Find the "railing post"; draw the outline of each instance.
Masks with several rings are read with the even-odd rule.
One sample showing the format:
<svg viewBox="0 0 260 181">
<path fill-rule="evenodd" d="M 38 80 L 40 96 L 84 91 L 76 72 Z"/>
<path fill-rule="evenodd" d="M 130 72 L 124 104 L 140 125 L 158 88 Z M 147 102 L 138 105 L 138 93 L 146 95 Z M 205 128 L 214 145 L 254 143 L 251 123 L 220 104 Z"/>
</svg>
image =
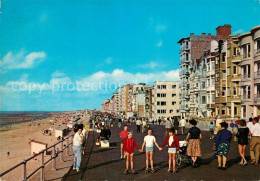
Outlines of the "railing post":
<svg viewBox="0 0 260 181">
<path fill-rule="evenodd" d="M 60 161 L 63 162 L 63 137 L 61 142 L 60 149 Z"/>
<path fill-rule="evenodd" d="M 70 137 L 68 137 L 67 140 L 67 145 L 66 152 L 66 156 L 70 155 L 69 154 L 69 146 L 70 148 L 69 141 Z"/>
<path fill-rule="evenodd" d="M 41 175 L 41 179 L 39 180 L 44 181 L 45 177 L 44 179 L 44 152 L 43 150 L 41 154 L 42 156 L 41 160 L 42 162 Z"/>
<path fill-rule="evenodd" d="M 25 159 L 23 163 L 24 167 L 23 165 L 24 170 L 23 177 L 24 179 L 22 180 L 26 181 L 27 179 L 27 172 L 26 163 Z"/>
<path fill-rule="evenodd" d="M 53 146 L 52 157 L 52 170 L 56 170 L 56 159 L 55 146 Z"/>
</svg>

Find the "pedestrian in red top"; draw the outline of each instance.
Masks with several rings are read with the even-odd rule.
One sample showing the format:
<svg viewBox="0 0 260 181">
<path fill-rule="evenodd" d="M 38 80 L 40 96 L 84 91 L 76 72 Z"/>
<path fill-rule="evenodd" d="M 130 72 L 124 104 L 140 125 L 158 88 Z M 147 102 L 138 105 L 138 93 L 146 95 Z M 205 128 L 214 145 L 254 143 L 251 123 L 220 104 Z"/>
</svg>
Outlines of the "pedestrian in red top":
<svg viewBox="0 0 260 181">
<path fill-rule="evenodd" d="M 121 140 L 121 159 L 125 158 L 126 155 L 125 154 L 123 150 L 123 144 L 125 139 L 127 138 L 128 134 L 128 128 L 126 124 L 124 127 L 124 130 L 120 132 L 120 135 L 119 133 Z"/>
<path fill-rule="evenodd" d="M 134 167 L 133 164 L 134 148 L 134 147 L 141 152 L 142 152 L 142 151 L 137 144 L 135 140 L 134 138 L 133 140 L 133 133 L 131 132 L 128 133 L 128 138 L 124 140 L 124 149 L 126 156 L 127 160 L 126 158 L 126 168 L 124 172 L 125 175 L 128 174 L 129 164 L 129 160 L 131 164 L 131 173 L 134 174 L 136 173 L 133 167 Z"/>
<path fill-rule="evenodd" d="M 168 173 L 176 173 L 175 166 L 176 161 L 175 163 L 176 152 L 177 153 L 179 154 L 179 140 L 177 136 L 175 135 L 174 134 L 174 129 L 170 129 L 169 134 L 166 138 L 161 147 L 162 149 L 167 143 L 168 148 L 169 160 L 169 164 Z M 171 165 L 172 163 L 172 167 L 171 169 Z"/>
</svg>

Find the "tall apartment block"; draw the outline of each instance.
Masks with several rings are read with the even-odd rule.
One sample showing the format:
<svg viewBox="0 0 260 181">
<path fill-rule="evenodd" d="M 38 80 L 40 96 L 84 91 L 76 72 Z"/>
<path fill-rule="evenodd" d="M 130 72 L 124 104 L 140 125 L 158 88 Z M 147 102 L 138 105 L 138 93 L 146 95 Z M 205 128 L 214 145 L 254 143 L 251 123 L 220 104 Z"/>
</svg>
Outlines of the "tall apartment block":
<svg viewBox="0 0 260 181">
<path fill-rule="evenodd" d="M 255 26 L 257 27 L 252 28 L 250 32 L 242 34 L 238 36 L 239 42 L 240 52 L 242 57 L 241 60 L 240 65 L 242 73 L 241 86 L 242 96 L 242 100 L 241 105 L 242 113 L 241 117 L 248 119 L 250 117 L 256 116 L 260 115 L 260 26 Z"/>
<path fill-rule="evenodd" d="M 216 115 L 220 115 L 222 118 L 229 119 L 236 119 L 241 117 L 241 96 L 240 89 L 241 73 L 239 65 L 241 61 L 241 57 L 239 52 L 238 41 L 238 35 L 230 35 L 228 39 L 224 42 L 219 44 L 220 49 L 221 48 L 219 56 L 217 56 L 216 67 Z"/>
<path fill-rule="evenodd" d="M 179 89 L 180 83 L 178 82 L 155 82 L 153 87 L 154 89 L 154 115 L 154 119 L 164 118 L 173 117 L 177 116 L 178 118 L 180 115 L 180 111 L 179 113 L 180 105 L 180 87 Z"/>
<path fill-rule="evenodd" d="M 181 114 L 181 117 L 204 117 L 208 116 L 208 114 L 212 115 L 212 111 L 214 114 L 214 107 L 207 109 L 207 104 L 210 101 L 207 101 L 208 95 L 208 91 L 206 87 L 207 81 L 208 80 L 207 75 L 205 68 L 207 65 L 206 61 L 203 64 L 203 55 L 205 55 L 205 52 L 211 49 L 212 41 L 217 41 L 224 40 L 228 38 L 231 33 L 231 25 L 224 25 L 216 28 L 216 35 L 202 33 L 202 35 L 194 35 L 192 32 L 189 37 L 180 39 L 178 42 L 180 45 L 180 76 L 181 82 L 180 86 L 181 92 L 181 106 L 180 110 Z M 211 106 L 214 104 L 210 104 Z"/>
</svg>

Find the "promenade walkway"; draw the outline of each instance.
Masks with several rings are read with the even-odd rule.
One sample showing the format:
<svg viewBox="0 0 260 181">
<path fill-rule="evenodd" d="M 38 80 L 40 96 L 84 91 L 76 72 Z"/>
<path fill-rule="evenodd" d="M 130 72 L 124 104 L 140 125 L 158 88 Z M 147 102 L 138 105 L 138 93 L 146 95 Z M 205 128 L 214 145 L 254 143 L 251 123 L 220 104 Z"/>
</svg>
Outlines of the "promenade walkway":
<svg viewBox="0 0 260 181">
<path fill-rule="evenodd" d="M 213 156 L 213 149 L 212 151 L 213 140 L 209 140 L 209 132 L 203 131 L 202 147 L 203 157 L 199 160 L 201 164 L 199 168 L 193 168 L 184 164 L 177 166 L 177 174 L 171 174 L 167 173 L 168 163 L 168 156 L 166 146 L 160 153 L 157 148 L 155 148 L 154 157 L 154 163 L 157 173 L 144 174 L 145 164 L 145 153 L 139 153 L 136 149 L 134 160 L 134 166 L 137 173 L 136 175 L 122 175 L 125 168 L 125 160 L 120 160 L 120 139 L 118 135 L 122 128 L 118 129 L 117 125 L 111 129 L 112 133 L 111 141 L 112 147 L 105 149 L 103 149 L 95 145 L 95 141 L 98 136 L 97 133 L 90 132 L 86 149 L 87 153 L 83 158 L 80 170 L 78 173 L 71 168 L 67 174 L 61 179 L 65 181 L 90 180 L 109 180 L 113 181 L 122 180 L 197 180 L 228 180 L 226 181 L 232 180 L 236 181 L 241 180 L 260 180 L 260 166 L 251 165 L 243 166 L 238 164 L 240 160 L 237 148 L 237 142 L 232 142 L 230 153 L 228 159 L 228 169 L 224 171 L 217 169 L 217 161 Z M 165 137 L 164 132 L 164 126 L 152 125 L 157 142 L 161 145 Z M 140 147 L 143 141 L 144 133 L 136 133 L 136 127 L 135 124 L 129 126 L 129 130 L 134 130 L 134 137 Z M 184 140 L 186 135 L 178 135 L 180 140 Z M 247 148 L 247 159 L 249 159 L 249 148 Z"/>
</svg>

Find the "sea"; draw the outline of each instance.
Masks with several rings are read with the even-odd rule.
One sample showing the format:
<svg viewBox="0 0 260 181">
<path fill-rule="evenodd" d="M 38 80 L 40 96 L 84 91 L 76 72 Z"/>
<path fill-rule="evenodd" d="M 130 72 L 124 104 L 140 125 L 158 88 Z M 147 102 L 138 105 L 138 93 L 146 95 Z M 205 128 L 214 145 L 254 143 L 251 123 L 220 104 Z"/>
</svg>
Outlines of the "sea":
<svg viewBox="0 0 260 181">
<path fill-rule="evenodd" d="M 48 118 L 52 112 L 47 112 L 31 111 L 33 112 L 25 111 L 0 111 L 0 127 L 8 126 L 12 125 L 17 124 L 28 122 L 33 122 L 41 119 Z"/>
</svg>

